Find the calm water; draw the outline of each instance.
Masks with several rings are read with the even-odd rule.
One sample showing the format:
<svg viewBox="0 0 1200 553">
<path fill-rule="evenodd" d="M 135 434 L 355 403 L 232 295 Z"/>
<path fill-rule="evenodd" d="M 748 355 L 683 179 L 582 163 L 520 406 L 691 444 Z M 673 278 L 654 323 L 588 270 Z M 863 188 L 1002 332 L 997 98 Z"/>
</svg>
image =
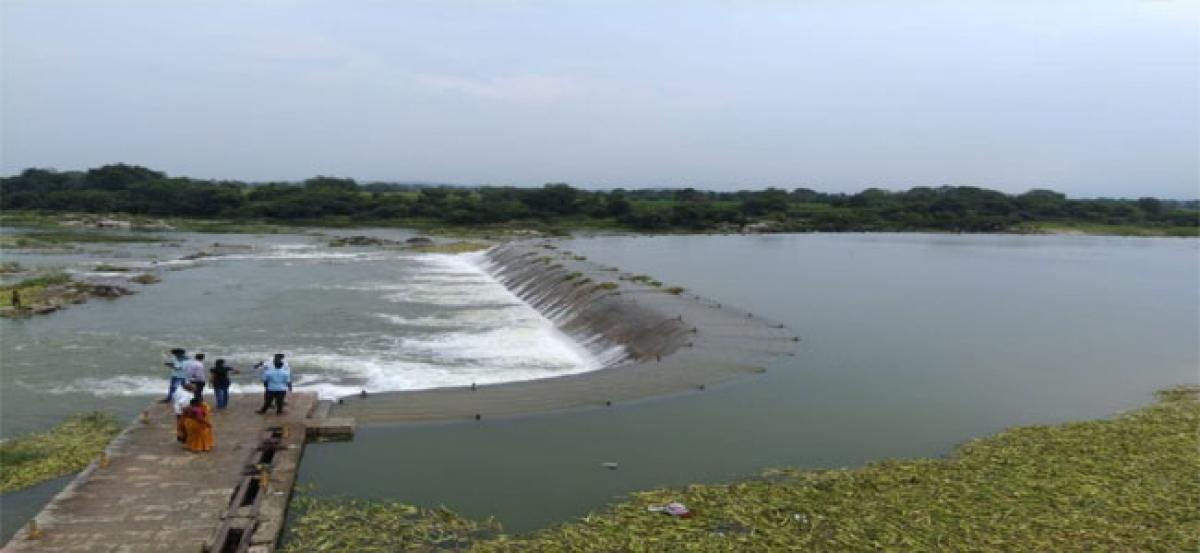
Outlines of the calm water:
<svg viewBox="0 0 1200 553">
<path fill-rule="evenodd" d="M 883 457 L 939 456 L 965 440 L 1017 425 L 1102 417 L 1148 403 L 1154 389 L 1197 380 L 1200 369 L 1200 241 L 1189 240 L 1059 237 L 912 235 L 798 235 L 735 237 L 608 237 L 568 241 L 564 247 L 597 261 L 648 274 L 786 323 L 805 339 L 795 357 L 783 358 L 766 374 L 705 391 L 611 408 L 478 423 L 362 428 L 353 443 L 318 445 L 307 450 L 302 477 L 325 493 L 399 499 L 426 505 L 444 504 L 471 516 L 495 515 L 512 530 L 523 530 L 579 515 L 631 489 L 748 477 L 770 466 L 830 467 L 859 465 Z M 621 464 L 615 472 L 599 467 L 607 460 Z"/>
<path fill-rule="evenodd" d="M 884 457 L 942 455 L 963 440 L 1014 425 L 1100 417 L 1148 403 L 1155 388 L 1197 380 L 1200 367 L 1200 241 L 1118 238 L 913 235 L 798 235 L 729 237 L 607 237 L 563 242 L 565 248 L 623 269 L 647 274 L 786 323 L 804 339 L 795 356 L 781 359 L 768 373 L 699 392 L 600 409 L 491 421 L 360 428 L 355 442 L 314 445 L 307 451 L 301 478 L 325 493 L 396 499 L 426 505 L 444 504 L 471 516 L 495 515 L 511 529 L 522 530 L 579 515 L 633 489 L 746 477 L 772 466 L 853 466 Z M 97 301 L 29 321 L 0 321 L 0 437 L 45 428 L 67 413 L 98 407 L 128 418 L 166 387 L 160 352 L 178 344 L 246 364 L 282 350 L 289 353 L 305 387 L 330 395 L 366 389 L 401 389 L 540 377 L 592 369 L 603 363 L 577 348 L 463 256 L 421 256 L 398 251 L 328 248 L 320 236 L 228 236 L 173 234 L 179 245 L 97 246 L 73 255 L 4 255 L 28 265 L 60 265 L 86 273 L 99 261 L 135 265 L 169 261 L 215 242 L 252 245 L 253 252 L 166 266 L 163 282 L 114 302 Z M 3 496 L 6 526 L 14 511 L 35 511 L 47 494 L 41 489 Z M 377 231 L 397 240 L 409 235 L 399 231 Z M 610 460 L 621 465 L 616 472 L 599 467 Z"/>
</svg>

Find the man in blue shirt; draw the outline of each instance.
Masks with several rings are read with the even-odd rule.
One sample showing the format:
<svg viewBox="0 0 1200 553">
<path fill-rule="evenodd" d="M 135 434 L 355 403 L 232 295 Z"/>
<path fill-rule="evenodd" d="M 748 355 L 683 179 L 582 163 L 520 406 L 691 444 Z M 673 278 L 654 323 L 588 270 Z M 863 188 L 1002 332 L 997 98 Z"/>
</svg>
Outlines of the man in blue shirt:
<svg viewBox="0 0 1200 553">
<path fill-rule="evenodd" d="M 171 377 L 167 397 L 160 403 L 170 403 L 178 387 L 185 382 L 187 374 L 187 365 L 188 361 L 185 350 L 180 348 L 174 348 L 170 352 L 174 359 L 165 363 L 166 366 L 171 368 Z"/>
<path fill-rule="evenodd" d="M 292 387 L 290 367 L 283 361 L 283 354 L 277 354 L 271 364 L 263 372 L 262 379 L 266 390 L 264 404 L 257 413 L 264 414 L 274 402 L 277 414 L 283 414 L 284 400 L 286 393 L 292 391 Z"/>
</svg>

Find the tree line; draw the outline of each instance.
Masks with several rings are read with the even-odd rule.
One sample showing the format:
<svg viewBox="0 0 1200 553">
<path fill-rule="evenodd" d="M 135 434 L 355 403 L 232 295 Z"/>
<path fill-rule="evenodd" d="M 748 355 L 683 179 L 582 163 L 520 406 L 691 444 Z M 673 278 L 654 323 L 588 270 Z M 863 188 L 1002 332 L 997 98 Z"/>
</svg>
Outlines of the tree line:
<svg viewBox="0 0 1200 553">
<path fill-rule="evenodd" d="M 604 225 L 647 231 L 700 231 L 757 229 L 767 231 L 936 231 L 987 232 L 1011 230 L 1026 222 L 1064 222 L 1161 228 L 1179 234 L 1195 234 L 1200 224 L 1200 202 L 1154 199 L 1072 199 L 1056 191 L 1037 189 L 1014 195 L 972 186 L 915 187 L 903 192 L 871 188 L 855 194 L 824 193 L 805 188 L 720 192 L 684 189 L 582 190 L 560 182 L 534 188 L 499 186 L 459 187 L 373 183 L 361 184 L 351 179 L 319 176 L 300 182 L 253 183 L 176 177 L 137 165 L 115 164 L 82 171 L 60 171 L 32 168 L 0 180 L 0 209 L 245 219 L 251 218 L 298 222 L 335 218 L 402 225 L 407 220 L 433 221 L 460 226 L 530 223 L 561 224 L 569 226 Z"/>
</svg>

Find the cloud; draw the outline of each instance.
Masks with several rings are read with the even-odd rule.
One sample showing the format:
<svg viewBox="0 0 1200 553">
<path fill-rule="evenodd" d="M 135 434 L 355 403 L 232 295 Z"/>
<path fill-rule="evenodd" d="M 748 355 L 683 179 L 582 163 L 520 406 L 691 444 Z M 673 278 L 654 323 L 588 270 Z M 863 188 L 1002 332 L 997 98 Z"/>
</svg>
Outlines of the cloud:
<svg viewBox="0 0 1200 553">
<path fill-rule="evenodd" d="M 421 86 L 433 90 L 454 92 L 477 97 L 500 100 L 524 102 L 551 102 L 575 96 L 584 88 L 572 78 L 537 75 L 525 75 L 506 77 L 500 77 L 484 80 L 448 75 L 421 74 L 416 76 L 416 82 Z"/>
</svg>

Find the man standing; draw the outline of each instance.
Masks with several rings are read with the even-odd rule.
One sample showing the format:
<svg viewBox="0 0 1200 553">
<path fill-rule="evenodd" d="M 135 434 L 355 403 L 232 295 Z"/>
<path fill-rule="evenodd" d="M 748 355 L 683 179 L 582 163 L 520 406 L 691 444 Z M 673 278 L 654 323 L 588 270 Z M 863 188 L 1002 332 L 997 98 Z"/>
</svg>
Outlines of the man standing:
<svg viewBox="0 0 1200 553">
<path fill-rule="evenodd" d="M 171 368 L 171 375 L 169 389 L 167 396 L 161 403 L 171 403 L 175 394 L 177 388 L 186 382 L 187 372 L 186 362 L 188 363 L 185 350 L 180 348 L 176 348 L 169 351 L 174 359 L 165 363 L 166 366 Z"/>
<path fill-rule="evenodd" d="M 286 393 L 292 391 L 292 386 L 290 368 L 284 363 L 282 354 L 277 354 L 271 365 L 267 367 L 262 376 L 266 391 L 264 405 L 256 413 L 263 414 L 274 402 L 277 414 L 282 414 Z"/>
<path fill-rule="evenodd" d="M 207 381 L 207 377 L 203 362 L 206 356 L 202 353 L 197 353 L 192 361 L 186 362 L 186 377 L 188 382 L 194 387 L 195 397 L 201 397 Z"/>
</svg>

